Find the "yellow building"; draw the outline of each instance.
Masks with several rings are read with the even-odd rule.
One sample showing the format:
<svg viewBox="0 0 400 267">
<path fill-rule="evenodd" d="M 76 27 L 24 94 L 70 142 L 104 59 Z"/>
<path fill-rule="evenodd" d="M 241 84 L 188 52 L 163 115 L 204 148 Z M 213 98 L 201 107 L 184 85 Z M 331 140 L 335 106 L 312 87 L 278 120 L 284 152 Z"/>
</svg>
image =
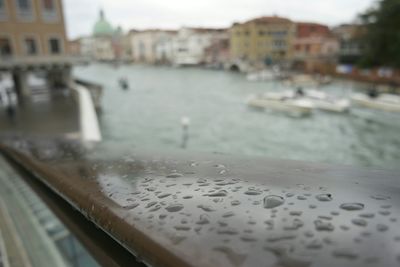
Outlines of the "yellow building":
<svg viewBox="0 0 400 267">
<path fill-rule="evenodd" d="M 288 19 L 275 16 L 270 17 L 261 17 L 242 23 L 234 23 L 230 30 L 230 52 L 232 60 L 243 60 L 253 64 L 262 62 L 268 64 L 283 62 L 291 59 L 292 55 L 292 42 L 295 37 L 296 29 L 295 23 Z"/>
<path fill-rule="evenodd" d="M 0 0 L 0 72 L 10 73 L 13 77 L 15 90 L 19 96 L 26 96 L 30 94 L 30 89 L 28 83 L 28 76 L 36 72 L 41 74 L 45 74 L 48 88 L 68 87 L 72 82 L 71 69 L 76 60 L 68 57 L 68 48 L 64 21 L 62 0 Z"/>
<path fill-rule="evenodd" d="M 31 57 L 41 55 L 47 56 L 64 54 L 67 47 L 63 13 L 62 4 L 61 0 L 0 0 L 0 57 L 4 59 L 8 57 Z"/>
</svg>

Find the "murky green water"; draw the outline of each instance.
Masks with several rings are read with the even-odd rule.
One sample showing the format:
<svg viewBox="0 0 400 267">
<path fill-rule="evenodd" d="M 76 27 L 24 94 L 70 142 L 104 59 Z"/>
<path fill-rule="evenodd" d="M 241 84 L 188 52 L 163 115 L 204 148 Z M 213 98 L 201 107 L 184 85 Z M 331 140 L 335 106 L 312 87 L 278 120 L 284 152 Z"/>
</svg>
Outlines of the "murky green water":
<svg viewBox="0 0 400 267">
<path fill-rule="evenodd" d="M 311 117 L 295 118 L 280 113 L 257 111 L 249 108 L 243 103 L 249 94 L 284 89 L 282 85 L 275 83 L 259 83 L 249 82 L 240 74 L 191 68 L 185 69 L 145 66 L 127 66 L 116 68 L 106 65 L 91 65 L 75 69 L 75 75 L 104 85 L 103 112 L 101 119 L 102 134 L 105 142 L 117 142 L 135 147 L 168 150 L 181 149 L 182 137 L 181 116 L 190 116 L 189 138 L 187 149 L 191 151 L 212 152 L 219 152 L 237 155 L 251 155 L 278 158 L 390 168 L 399 168 L 400 160 L 400 114 L 389 113 L 353 107 L 349 114 L 335 114 L 316 111 Z M 357 90 L 358 85 L 351 83 L 338 81 L 322 89 L 338 95 L 347 95 L 353 90 Z M 123 91 L 118 87 L 118 78 L 125 75 L 129 80 L 131 90 Z"/>
</svg>

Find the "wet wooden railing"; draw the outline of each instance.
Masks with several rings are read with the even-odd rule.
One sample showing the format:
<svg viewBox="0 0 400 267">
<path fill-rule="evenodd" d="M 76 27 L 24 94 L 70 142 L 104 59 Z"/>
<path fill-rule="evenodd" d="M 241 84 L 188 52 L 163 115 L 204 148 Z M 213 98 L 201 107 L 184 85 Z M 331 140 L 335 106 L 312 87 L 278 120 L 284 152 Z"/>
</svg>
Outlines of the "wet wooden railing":
<svg viewBox="0 0 400 267">
<path fill-rule="evenodd" d="M 400 266 L 400 176 L 398 171 L 387 171 L 270 159 L 237 157 L 222 155 L 195 155 L 170 152 L 164 155 L 159 151 L 130 151 L 115 145 L 109 146 L 102 144 L 90 151 L 77 144 L 66 143 L 59 140 L 9 140 L 0 149 L 23 173 L 26 178 L 49 193 L 41 193 L 50 205 L 61 211 L 68 210 L 61 218 L 86 244 L 102 265 L 109 266 L 133 266 L 138 263 L 153 266 L 381 266 Z"/>
</svg>

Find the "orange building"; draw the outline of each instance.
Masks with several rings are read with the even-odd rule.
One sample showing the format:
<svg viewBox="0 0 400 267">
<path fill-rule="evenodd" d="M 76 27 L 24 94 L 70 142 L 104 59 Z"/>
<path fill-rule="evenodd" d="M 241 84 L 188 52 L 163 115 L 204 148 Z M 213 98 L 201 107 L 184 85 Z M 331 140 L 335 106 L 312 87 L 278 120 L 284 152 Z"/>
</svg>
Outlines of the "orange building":
<svg viewBox="0 0 400 267">
<path fill-rule="evenodd" d="M 324 71 L 335 63 L 339 47 L 339 42 L 331 33 L 330 29 L 324 25 L 313 23 L 303 23 L 296 23 L 296 37 L 293 43 L 293 56 L 295 67 L 308 71 Z"/>
</svg>

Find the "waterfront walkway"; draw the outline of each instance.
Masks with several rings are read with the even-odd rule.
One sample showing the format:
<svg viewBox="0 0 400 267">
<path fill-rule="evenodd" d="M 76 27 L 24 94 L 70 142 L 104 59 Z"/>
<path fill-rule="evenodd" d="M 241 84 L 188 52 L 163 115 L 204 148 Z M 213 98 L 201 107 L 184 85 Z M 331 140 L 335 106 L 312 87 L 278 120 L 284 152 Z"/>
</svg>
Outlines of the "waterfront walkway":
<svg viewBox="0 0 400 267">
<path fill-rule="evenodd" d="M 0 135 L 17 135 L 24 134 L 36 136 L 36 135 L 47 136 L 60 136 L 70 138 L 75 138 L 79 137 L 79 108 L 77 103 L 71 90 L 54 90 L 50 91 L 43 88 L 32 89 L 32 94 L 28 97 L 23 98 L 20 102 L 13 106 L 13 111 L 10 112 L 5 105 L 0 103 Z"/>
</svg>

